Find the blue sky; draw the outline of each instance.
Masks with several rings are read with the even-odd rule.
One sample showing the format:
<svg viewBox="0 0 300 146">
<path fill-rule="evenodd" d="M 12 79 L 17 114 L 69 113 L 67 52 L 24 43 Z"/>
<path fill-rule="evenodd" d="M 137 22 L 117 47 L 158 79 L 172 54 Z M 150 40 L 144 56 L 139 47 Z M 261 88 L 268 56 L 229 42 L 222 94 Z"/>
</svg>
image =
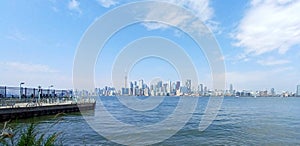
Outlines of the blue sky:
<svg viewBox="0 0 300 146">
<path fill-rule="evenodd" d="M 274 87 L 278 93 L 284 90 L 295 92 L 296 84 L 300 84 L 300 52 L 299 48 L 300 40 L 300 18 L 297 13 L 300 8 L 300 1 L 280 0 L 261 0 L 237 1 L 229 0 L 225 1 L 211 0 L 164 0 L 188 9 L 211 29 L 220 45 L 223 54 L 226 67 L 226 77 L 227 87 L 231 82 L 236 89 L 267 90 Z M 134 1 L 124 0 L 92 0 L 88 1 L 80 0 L 51 0 L 47 1 L 33 0 L 1 0 L 0 5 L 0 41 L 1 47 L 0 68 L 0 85 L 18 86 L 21 81 L 26 82 L 25 86 L 32 87 L 40 86 L 45 87 L 53 85 L 57 88 L 72 88 L 72 69 L 76 49 L 84 33 L 93 22 L 110 10 L 122 5 Z M 115 58 L 122 49 L 131 42 L 142 37 L 155 36 L 167 38 L 185 48 L 197 68 L 199 82 L 211 86 L 210 70 L 204 54 L 196 46 L 191 39 L 174 27 L 155 24 L 140 23 L 129 26 L 116 33 L 107 43 L 99 56 L 95 69 L 95 82 L 97 86 L 111 85 L 111 70 Z M 171 64 L 157 58 L 149 58 L 138 62 L 129 72 L 129 80 L 137 80 L 142 78 L 149 83 L 154 78 L 159 77 L 165 80 L 180 80 Z M 185 21 L 178 17 L 177 21 Z"/>
</svg>

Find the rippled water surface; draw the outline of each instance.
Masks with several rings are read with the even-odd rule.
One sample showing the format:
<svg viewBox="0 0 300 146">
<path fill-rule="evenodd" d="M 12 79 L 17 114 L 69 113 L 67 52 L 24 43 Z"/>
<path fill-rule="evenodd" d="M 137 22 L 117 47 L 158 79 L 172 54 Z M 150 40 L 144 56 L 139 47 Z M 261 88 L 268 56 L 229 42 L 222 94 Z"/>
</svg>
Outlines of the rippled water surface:
<svg viewBox="0 0 300 146">
<path fill-rule="evenodd" d="M 259 98 L 246 97 L 242 98 L 225 97 L 221 108 L 216 118 L 210 126 L 203 132 L 198 131 L 199 123 L 204 112 L 209 97 L 200 97 L 196 111 L 192 113 L 192 117 L 186 125 L 179 132 L 168 139 L 155 145 L 246 145 L 300 145 L 300 98 L 273 98 L 269 97 Z M 168 117 L 175 109 L 178 103 L 179 97 L 166 97 L 161 104 L 152 110 L 146 111 L 136 111 L 127 107 L 120 103 L 116 97 L 99 97 L 108 111 L 117 119 L 125 123 L 140 126 L 150 125 L 161 121 Z M 69 114 L 64 116 L 51 128 L 49 132 L 62 132 L 61 142 L 65 145 L 81 145 L 85 144 L 98 145 L 117 145 L 117 143 L 112 142 L 101 136 L 91 128 L 80 114 Z M 51 116 L 33 119 L 41 123 L 38 129 L 43 130 L 58 121 Z M 136 137 L 125 129 L 119 128 L 114 130 L 124 135 L 119 137 L 125 140 L 131 140 Z M 94 112 L 86 112 L 86 118 L 92 118 L 97 117 L 99 106 L 99 101 Z M 156 133 L 151 134 L 159 134 L 165 132 L 160 129 L 155 129 Z M 155 99 L 148 101 L 149 102 L 156 102 Z M 27 119 L 19 124 L 26 123 Z M 188 98 L 196 98 L 194 97 L 185 97 Z M 100 119 L 104 121 L 105 119 Z"/>
</svg>

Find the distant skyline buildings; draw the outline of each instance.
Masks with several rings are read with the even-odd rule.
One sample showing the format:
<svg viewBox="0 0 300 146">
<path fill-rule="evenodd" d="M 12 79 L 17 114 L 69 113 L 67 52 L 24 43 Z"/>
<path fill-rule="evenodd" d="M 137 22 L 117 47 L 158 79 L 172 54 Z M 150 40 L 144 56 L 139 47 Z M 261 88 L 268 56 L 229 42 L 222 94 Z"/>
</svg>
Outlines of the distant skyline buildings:
<svg viewBox="0 0 300 146">
<path fill-rule="evenodd" d="M 296 94 L 297 97 L 300 97 L 300 85 L 297 85 Z"/>
<path fill-rule="evenodd" d="M 155 82 L 150 82 L 149 84 L 145 83 L 143 79 L 139 79 L 138 81 L 129 81 L 129 86 L 125 85 L 119 90 L 113 87 L 107 87 L 107 85 L 104 89 L 96 88 L 96 90 L 98 95 L 111 96 L 119 95 L 126 96 L 232 96 L 241 97 L 248 96 L 259 97 L 263 97 L 274 96 L 272 97 L 280 96 L 284 97 L 293 96 L 300 96 L 300 85 L 297 85 L 297 88 L 295 92 L 282 91 L 276 92 L 276 88 L 271 88 L 268 90 L 250 90 L 252 89 L 236 90 L 233 84 L 229 84 L 228 89 L 209 89 L 208 87 L 201 83 L 194 88 L 193 89 L 192 80 L 188 79 L 184 81 L 169 81 L 171 80 L 166 81 L 158 80 Z M 127 80 L 126 76 L 123 80 Z M 184 82 L 184 84 L 181 83 Z"/>
</svg>

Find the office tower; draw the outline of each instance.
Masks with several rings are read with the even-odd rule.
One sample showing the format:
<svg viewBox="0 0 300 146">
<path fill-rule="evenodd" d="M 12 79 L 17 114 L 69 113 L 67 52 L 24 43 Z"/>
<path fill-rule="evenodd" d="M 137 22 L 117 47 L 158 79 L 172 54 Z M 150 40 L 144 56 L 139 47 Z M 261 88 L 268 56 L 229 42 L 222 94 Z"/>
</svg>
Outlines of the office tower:
<svg viewBox="0 0 300 146">
<path fill-rule="evenodd" d="M 191 93 L 191 80 L 189 78 L 186 82 L 186 86 L 188 94 L 189 93 Z"/>
<path fill-rule="evenodd" d="M 275 90 L 274 88 L 271 88 L 271 96 L 275 96 L 276 95 Z"/>
<path fill-rule="evenodd" d="M 127 76 L 125 76 L 125 83 L 124 87 L 127 88 Z"/>
<path fill-rule="evenodd" d="M 203 90 L 203 84 L 200 84 L 199 87 L 198 91 L 199 89 L 199 94 L 202 95 L 203 95 L 204 91 Z"/>
<path fill-rule="evenodd" d="M 143 89 L 144 82 L 142 81 L 144 80 L 139 80 L 138 87 L 139 89 Z"/>
<path fill-rule="evenodd" d="M 171 88 L 172 93 L 174 93 L 175 95 L 176 89 L 176 83 L 174 81 L 172 84 L 172 90 Z"/>
<path fill-rule="evenodd" d="M 180 81 L 177 81 L 176 84 L 176 90 L 179 90 L 180 88 Z"/>
<path fill-rule="evenodd" d="M 161 82 L 160 80 L 157 84 L 157 88 L 162 88 L 163 86 L 162 80 Z"/>
<path fill-rule="evenodd" d="M 130 82 L 130 93 L 128 94 L 133 95 L 134 95 L 133 90 L 134 90 L 134 86 L 133 82 Z"/>
<path fill-rule="evenodd" d="M 168 81 L 168 86 L 167 93 L 169 93 L 170 94 L 172 90 L 172 88 L 171 81 Z"/>
<path fill-rule="evenodd" d="M 300 85 L 297 85 L 297 89 L 296 94 L 297 97 L 300 97 Z"/>
</svg>

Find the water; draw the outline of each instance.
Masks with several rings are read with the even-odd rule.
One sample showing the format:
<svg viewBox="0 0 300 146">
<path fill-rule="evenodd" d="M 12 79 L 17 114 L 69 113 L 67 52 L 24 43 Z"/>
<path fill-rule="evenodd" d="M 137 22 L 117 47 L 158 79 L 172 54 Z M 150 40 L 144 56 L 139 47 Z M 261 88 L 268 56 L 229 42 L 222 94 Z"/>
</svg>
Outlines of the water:
<svg viewBox="0 0 300 146">
<path fill-rule="evenodd" d="M 176 134 L 164 141 L 155 145 L 300 145 L 300 98 L 293 98 L 265 97 L 257 98 L 247 97 L 243 98 L 225 97 L 222 106 L 216 118 L 210 126 L 203 132 L 198 131 L 198 126 L 206 106 L 208 99 L 207 97 L 200 97 L 195 113 L 190 113 L 192 117 L 186 125 Z M 100 135 L 91 128 L 80 114 L 71 114 L 61 117 L 60 121 L 51 128 L 48 133 L 55 132 L 63 132 L 62 136 L 60 139 L 64 145 L 116 145 L 117 144 L 108 140 Z M 152 110 L 145 112 L 137 112 L 127 108 L 118 102 L 117 98 L 113 97 L 102 97 L 98 99 L 103 101 L 106 108 L 119 120 L 129 124 L 134 124 L 139 126 L 143 126 L 155 123 L 164 120 L 176 107 L 179 97 L 167 97 L 159 106 Z M 58 121 L 49 116 L 48 117 L 36 118 L 35 120 L 41 123 L 38 129 L 43 130 Z M 134 139 L 134 136 L 124 129 L 114 129 L 120 132 L 125 136 L 119 138 L 129 139 Z M 98 115 L 99 105 L 97 103 L 96 112 L 89 112 L 87 118 L 92 118 Z M 158 134 L 163 133 L 160 129 L 156 129 Z M 27 120 L 23 120 L 20 124 L 29 122 Z M 195 98 L 193 97 L 185 97 L 188 98 Z"/>
</svg>

